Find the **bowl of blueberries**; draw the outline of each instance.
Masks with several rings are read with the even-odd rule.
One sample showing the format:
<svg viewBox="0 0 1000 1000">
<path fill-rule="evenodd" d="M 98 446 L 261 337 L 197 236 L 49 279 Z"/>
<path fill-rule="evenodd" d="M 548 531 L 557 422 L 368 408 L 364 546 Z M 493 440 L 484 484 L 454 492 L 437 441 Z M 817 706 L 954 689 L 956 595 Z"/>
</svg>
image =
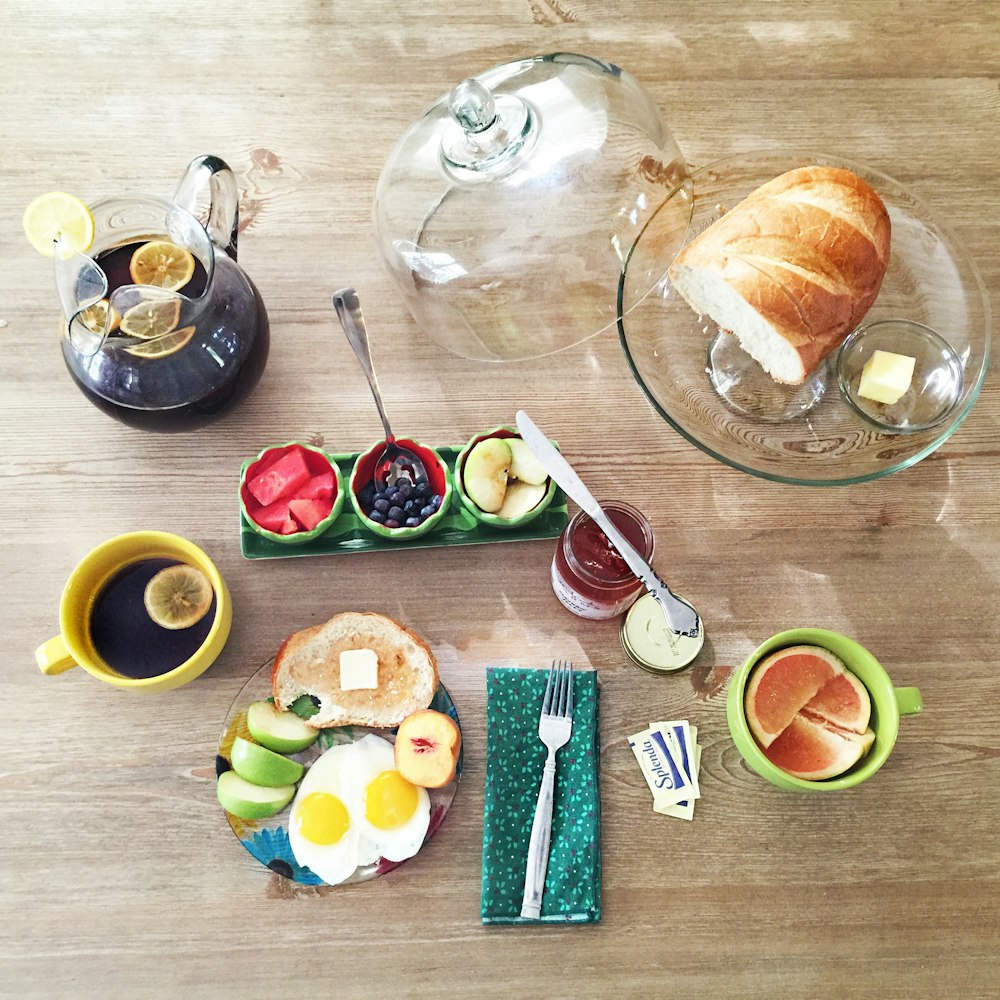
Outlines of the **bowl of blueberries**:
<svg viewBox="0 0 1000 1000">
<path fill-rule="evenodd" d="M 432 530 L 445 516 L 452 498 L 453 486 L 447 465 L 433 448 L 408 439 L 399 438 L 396 443 L 412 450 L 422 461 L 426 471 L 427 481 L 416 483 L 401 478 L 392 483 L 376 483 L 374 477 L 375 468 L 385 449 L 385 441 L 381 439 L 357 457 L 350 478 L 349 500 L 363 525 L 377 535 L 399 541 L 417 538 Z"/>
</svg>

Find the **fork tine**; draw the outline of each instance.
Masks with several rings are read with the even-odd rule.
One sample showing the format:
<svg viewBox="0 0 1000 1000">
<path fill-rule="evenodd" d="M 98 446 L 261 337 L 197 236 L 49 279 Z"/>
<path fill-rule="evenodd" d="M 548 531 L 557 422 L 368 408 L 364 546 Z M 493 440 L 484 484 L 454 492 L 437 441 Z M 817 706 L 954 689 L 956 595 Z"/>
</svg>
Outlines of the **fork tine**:
<svg viewBox="0 0 1000 1000">
<path fill-rule="evenodd" d="M 566 717 L 568 711 L 569 683 L 571 679 L 571 675 L 568 669 L 565 661 L 560 661 L 560 678 L 559 691 L 558 714 L 561 717 Z"/>
<path fill-rule="evenodd" d="M 568 699 L 566 715 L 572 718 L 573 710 L 574 678 L 572 661 L 567 661 L 568 677 Z"/>
<path fill-rule="evenodd" d="M 543 706 L 542 710 L 543 714 L 550 714 L 552 706 L 556 675 L 556 664 L 554 660 L 548 676 L 543 702 Z"/>
</svg>

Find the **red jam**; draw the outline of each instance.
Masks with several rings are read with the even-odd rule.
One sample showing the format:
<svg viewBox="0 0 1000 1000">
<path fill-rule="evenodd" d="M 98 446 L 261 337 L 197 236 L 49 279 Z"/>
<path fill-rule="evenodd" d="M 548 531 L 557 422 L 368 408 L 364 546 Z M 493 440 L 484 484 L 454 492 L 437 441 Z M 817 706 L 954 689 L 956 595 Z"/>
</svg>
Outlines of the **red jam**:
<svg viewBox="0 0 1000 1000">
<path fill-rule="evenodd" d="M 571 520 L 559 539 L 552 565 L 552 583 L 555 594 L 567 609 L 582 617 L 595 620 L 613 618 L 623 613 L 643 588 L 605 534 L 589 515 L 580 510 Z M 610 501 L 601 503 L 602 508 L 612 522 L 648 563 L 652 559 L 654 545 L 651 525 L 641 513 L 627 504 Z"/>
</svg>

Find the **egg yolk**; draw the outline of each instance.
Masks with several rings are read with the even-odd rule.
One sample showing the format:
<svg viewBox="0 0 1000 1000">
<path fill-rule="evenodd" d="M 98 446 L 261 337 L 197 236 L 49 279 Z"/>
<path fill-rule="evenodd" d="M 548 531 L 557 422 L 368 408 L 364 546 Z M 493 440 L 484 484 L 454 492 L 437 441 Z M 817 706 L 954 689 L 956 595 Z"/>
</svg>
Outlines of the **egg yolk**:
<svg viewBox="0 0 1000 1000">
<path fill-rule="evenodd" d="M 385 830 L 400 826 L 411 818 L 416 811 L 418 800 L 418 790 L 395 770 L 382 771 L 367 786 L 365 798 L 365 816 L 374 827 Z"/>
<path fill-rule="evenodd" d="M 337 843 L 351 826 L 348 810 L 342 801 L 334 795 L 324 792 L 314 792 L 305 796 L 298 809 L 296 821 L 298 830 L 304 838 L 314 844 L 327 845 Z"/>
</svg>

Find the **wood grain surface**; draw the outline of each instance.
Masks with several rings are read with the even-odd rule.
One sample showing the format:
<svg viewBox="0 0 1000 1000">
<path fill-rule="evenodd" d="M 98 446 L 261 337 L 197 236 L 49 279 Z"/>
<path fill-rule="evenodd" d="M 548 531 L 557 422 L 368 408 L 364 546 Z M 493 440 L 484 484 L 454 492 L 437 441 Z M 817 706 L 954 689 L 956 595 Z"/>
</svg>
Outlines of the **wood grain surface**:
<svg viewBox="0 0 1000 1000">
<path fill-rule="evenodd" d="M 3 154 L 0 161 L 0 416 L 5 529 L 0 540 L 4 760 L 0 772 L 0 995 L 13 998 L 416 997 L 995 998 L 1000 980 L 1000 739 L 997 726 L 1000 581 L 999 406 L 995 373 L 960 431 L 914 469 L 867 484 L 829 490 L 775 485 L 722 466 L 671 431 L 643 398 L 612 332 L 551 358 L 492 367 L 448 355 L 419 332 L 377 261 L 370 220 L 374 185 L 388 152 L 409 123 L 459 79 L 513 58 L 561 50 L 597 56 L 623 66 L 647 85 L 691 165 L 762 147 L 803 146 L 867 163 L 909 185 L 958 236 L 980 268 L 996 316 L 1000 281 L 1000 6 L 992 2 L 690 2 L 563 0 L 191 2 L 110 4 L 87 0 L 5 0 L 0 37 Z M 452 445 L 525 409 L 553 435 L 597 495 L 626 497 L 649 516 L 658 537 L 658 567 L 702 610 L 709 638 L 693 669 L 659 678 L 628 664 L 614 623 L 588 623 L 565 612 L 550 591 L 550 542 L 253 563 L 240 558 L 235 492 L 240 462 L 269 443 L 308 438 L 339 452 L 361 449 L 381 433 L 367 387 L 328 306 L 330 291 L 352 283 L 364 301 L 387 407 L 396 427 L 419 439 Z M 403 619 L 431 643 L 464 722 L 466 774 L 444 828 L 418 857 L 382 880 L 340 889 L 300 888 L 261 867 L 237 843 L 215 799 L 213 761 L 222 723 L 240 687 L 289 633 L 347 609 L 377 610 Z M 172 437 L 130 431 L 86 404 L 61 361 L 51 266 L 23 240 L 20 214 L 36 193 L 63 188 L 87 199 L 133 190 L 168 196 L 191 157 L 214 152 L 234 166 L 243 195 L 240 258 L 270 310 L 273 349 L 260 387 L 242 406 L 206 430 Z M 555 656 L 601 672 L 604 917 L 596 926 L 485 929 L 479 922 L 486 664 L 546 665 Z M 897 684 L 920 686 L 925 711 L 903 721 L 892 757 L 869 782 L 846 794 L 795 796 L 750 772 L 730 738 L 724 713 L 727 675 L 765 637 L 793 625 L 822 625 L 854 636 L 876 653 Z M 216 560 L 234 595 L 235 627 L 221 658 L 196 682 L 163 696 L 138 696 L 103 685 L 81 670 L 46 679 L 35 667 L 33 648 L 57 632 L 60 589 L 78 559 L 106 537 L 143 527 L 174 531 L 202 545 Z M 693 823 L 656 816 L 625 738 L 654 718 L 690 718 L 703 740 L 702 797 Z"/>
</svg>

